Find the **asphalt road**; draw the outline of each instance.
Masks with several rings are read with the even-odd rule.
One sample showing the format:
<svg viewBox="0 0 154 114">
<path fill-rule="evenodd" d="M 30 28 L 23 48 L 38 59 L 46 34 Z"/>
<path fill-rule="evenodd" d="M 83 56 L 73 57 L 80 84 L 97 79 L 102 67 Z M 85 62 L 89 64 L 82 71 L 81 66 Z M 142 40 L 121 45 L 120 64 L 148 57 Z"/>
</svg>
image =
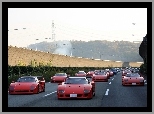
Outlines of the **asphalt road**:
<svg viewBox="0 0 154 114">
<path fill-rule="evenodd" d="M 94 98 L 90 100 L 58 100 L 56 94 L 57 87 L 57 83 L 46 83 L 46 91 L 39 94 L 27 95 L 9 95 L 8 93 L 8 107 L 147 107 L 147 91 L 146 80 L 145 82 L 145 86 L 122 86 L 121 83 L 121 73 L 118 73 L 118 74 L 114 76 L 109 79 L 109 82 L 96 82 L 96 94 Z"/>
</svg>

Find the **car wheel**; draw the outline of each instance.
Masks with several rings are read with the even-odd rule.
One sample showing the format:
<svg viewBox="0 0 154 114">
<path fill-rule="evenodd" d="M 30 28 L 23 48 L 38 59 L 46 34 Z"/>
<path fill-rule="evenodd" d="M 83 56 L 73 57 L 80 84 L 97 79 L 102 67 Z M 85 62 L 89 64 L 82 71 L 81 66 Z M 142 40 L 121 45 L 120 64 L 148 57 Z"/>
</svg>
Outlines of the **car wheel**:
<svg viewBox="0 0 154 114">
<path fill-rule="evenodd" d="M 90 95 L 91 93 L 91 95 L 89 99 L 92 99 L 93 97 L 93 93 L 92 89 Z"/>
<path fill-rule="evenodd" d="M 43 92 L 45 92 L 45 83 L 44 85 Z"/>
<path fill-rule="evenodd" d="M 93 92 L 93 96 L 95 96 L 95 92 Z"/>
<path fill-rule="evenodd" d="M 40 89 L 38 84 L 37 93 L 38 95 L 40 93 Z"/>
</svg>

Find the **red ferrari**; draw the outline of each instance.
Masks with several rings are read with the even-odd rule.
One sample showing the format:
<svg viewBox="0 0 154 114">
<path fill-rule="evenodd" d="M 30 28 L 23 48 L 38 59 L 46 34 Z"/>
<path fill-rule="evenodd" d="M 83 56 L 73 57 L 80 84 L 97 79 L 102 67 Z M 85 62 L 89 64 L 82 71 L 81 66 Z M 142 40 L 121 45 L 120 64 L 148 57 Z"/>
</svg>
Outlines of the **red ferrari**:
<svg viewBox="0 0 154 114">
<path fill-rule="evenodd" d="M 56 82 L 61 82 L 65 81 L 66 77 L 67 79 L 67 74 L 65 73 L 56 73 L 55 75 L 51 77 L 51 83 Z"/>
<path fill-rule="evenodd" d="M 114 74 L 110 69 L 109 73 L 110 77 L 113 76 L 114 76 Z"/>
<path fill-rule="evenodd" d="M 144 78 L 140 75 L 137 73 L 127 73 L 125 77 L 124 75 L 122 79 L 122 83 L 123 87 L 125 85 L 140 85 L 144 86 Z"/>
<path fill-rule="evenodd" d="M 94 73 L 94 71 L 89 71 L 86 75 L 86 77 L 92 77 Z"/>
<path fill-rule="evenodd" d="M 124 70 L 122 73 L 122 77 L 126 75 L 128 73 L 133 73 L 129 70 Z"/>
<path fill-rule="evenodd" d="M 110 75 L 108 74 L 110 74 L 108 69 L 104 69 L 106 70 L 100 70 L 100 72 L 102 72 L 106 73 L 106 74 L 108 78 L 109 79 L 110 79 Z M 95 74 L 97 73 L 96 71 Z M 99 73 L 99 72 L 98 71 L 98 73 Z"/>
<path fill-rule="evenodd" d="M 22 76 L 24 77 L 20 77 L 17 81 L 17 82 L 12 81 L 12 82 L 9 87 L 9 94 L 31 94 L 35 93 L 39 94 L 41 92 L 45 92 L 45 81 L 43 77 L 41 76 Z"/>
<path fill-rule="evenodd" d="M 80 71 L 77 73 L 75 73 L 75 76 L 86 76 L 86 75 L 85 71 Z"/>
<path fill-rule="evenodd" d="M 63 82 L 60 84 L 58 84 L 57 93 L 57 98 L 60 99 L 70 99 L 74 98 L 79 99 L 79 98 L 83 99 L 81 98 L 86 99 L 92 99 L 93 97 L 94 95 L 95 97 L 95 84 L 92 80 L 90 83 L 90 81 L 85 78 L 87 77 L 68 77 L 65 82 Z"/>
<path fill-rule="evenodd" d="M 98 72 L 94 74 L 92 78 L 92 81 L 97 82 L 95 81 L 99 82 L 104 81 L 108 82 L 108 76 L 106 72 Z"/>
</svg>

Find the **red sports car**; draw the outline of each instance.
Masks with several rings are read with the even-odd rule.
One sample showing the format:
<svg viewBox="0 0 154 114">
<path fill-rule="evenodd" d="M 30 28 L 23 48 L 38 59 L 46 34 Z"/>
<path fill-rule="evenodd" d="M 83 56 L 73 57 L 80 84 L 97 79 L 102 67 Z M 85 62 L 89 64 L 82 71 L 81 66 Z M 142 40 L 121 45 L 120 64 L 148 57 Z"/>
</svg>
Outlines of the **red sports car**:
<svg viewBox="0 0 154 114">
<path fill-rule="evenodd" d="M 122 77 L 126 75 L 128 73 L 133 73 L 129 70 L 124 70 L 122 73 Z"/>
<path fill-rule="evenodd" d="M 94 74 L 92 78 L 92 79 L 94 82 L 98 81 L 96 82 L 104 81 L 108 82 L 108 76 L 106 72 L 98 72 Z"/>
<path fill-rule="evenodd" d="M 106 69 L 105 71 L 107 75 L 108 79 L 110 79 L 110 71 Z"/>
<path fill-rule="evenodd" d="M 86 76 L 86 72 L 84 71 L 80 71 L 77 73 L 75 73 L 75 76 Z"/>
<path fill-rule="evenodd" d="M 92 77 L 94 73 L 94 71 L 89 71 L 86 75 L 86 77 Z"/>
<path fill-rule="evenodd" d="M 61 82 L 65 81 L 66 77 L 67 79 L 67 74 L 65 73 L 56 73 L 55 75 L 51 77 L 51 83 L 56 82 Z"/>
<path fill-rule="evenodd" d="M 144 86 L 144 78 L 140 75 L 137 73 L 127 73 L 125 77 L 124 75 L 122 79 L 122 83 L 123 87 L 125 85 L 140 85 Z"/>
<path fill-rule="evenodd" d="M 94 70 L 94 73 L 101 72 L 101 70 Z"/>
<path fill-rule="evenodd" d="M 17 81 L 17 82 L 12 81 L 12 82 L 9 87 L 9 94 L 31 94 L 35 93 L 39 94 L 41 92 L 45 92 L 45 81 L 43 77 L 41 76 L 22 76 L 24 77 L 20 77 Z"/>
<path fill-rule="evenodd" d="M 110 77 L 113 76 L 114 76 L 114 74 L 110 69 L 109 73 Z"/>
<path fill-rule="evenodd" d="M 57 92 L 57 98 L 60 99 L 66 99 L 77 98 L 75 99 L 82 98 L 89 99 L 93 98 L 94 95 L 95 97 L 95 84 L 92 80 L 90 83 L 90 81 L 85 78 L 87 77 L 79 77 L 75 76 L 77 77 L 68 77 L 65 82 L 62 82 L 62 83 L 58 85 Z"/>
</svg>

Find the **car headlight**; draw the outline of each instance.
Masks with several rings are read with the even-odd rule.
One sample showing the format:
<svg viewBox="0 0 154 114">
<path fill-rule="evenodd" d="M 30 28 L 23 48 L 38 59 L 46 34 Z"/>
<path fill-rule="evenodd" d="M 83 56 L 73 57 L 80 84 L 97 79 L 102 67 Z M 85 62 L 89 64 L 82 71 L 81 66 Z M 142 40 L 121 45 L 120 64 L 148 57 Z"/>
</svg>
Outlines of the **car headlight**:
<svg viewBox="0 0 154 114">
<path fill-rule="evenodd" d="M 62 90 L 57 91 L 60 93 L 64 93 L 66 91 Z"/>
<path fill-rule="evenodd" d="M 90 93 L 90 90 L 84 90 L 84 93 Z"/>
<path fill-rule="evenodd" d="M 34 90 L 36 86 L 32 85 L 31 87 L 30 85 L 30 90 Z"/>
<path fill-rule="evenodd" d="M 15 86 L 10 86 L 9 88 L 12 92 L 14 90 Z"/>
</svg>

